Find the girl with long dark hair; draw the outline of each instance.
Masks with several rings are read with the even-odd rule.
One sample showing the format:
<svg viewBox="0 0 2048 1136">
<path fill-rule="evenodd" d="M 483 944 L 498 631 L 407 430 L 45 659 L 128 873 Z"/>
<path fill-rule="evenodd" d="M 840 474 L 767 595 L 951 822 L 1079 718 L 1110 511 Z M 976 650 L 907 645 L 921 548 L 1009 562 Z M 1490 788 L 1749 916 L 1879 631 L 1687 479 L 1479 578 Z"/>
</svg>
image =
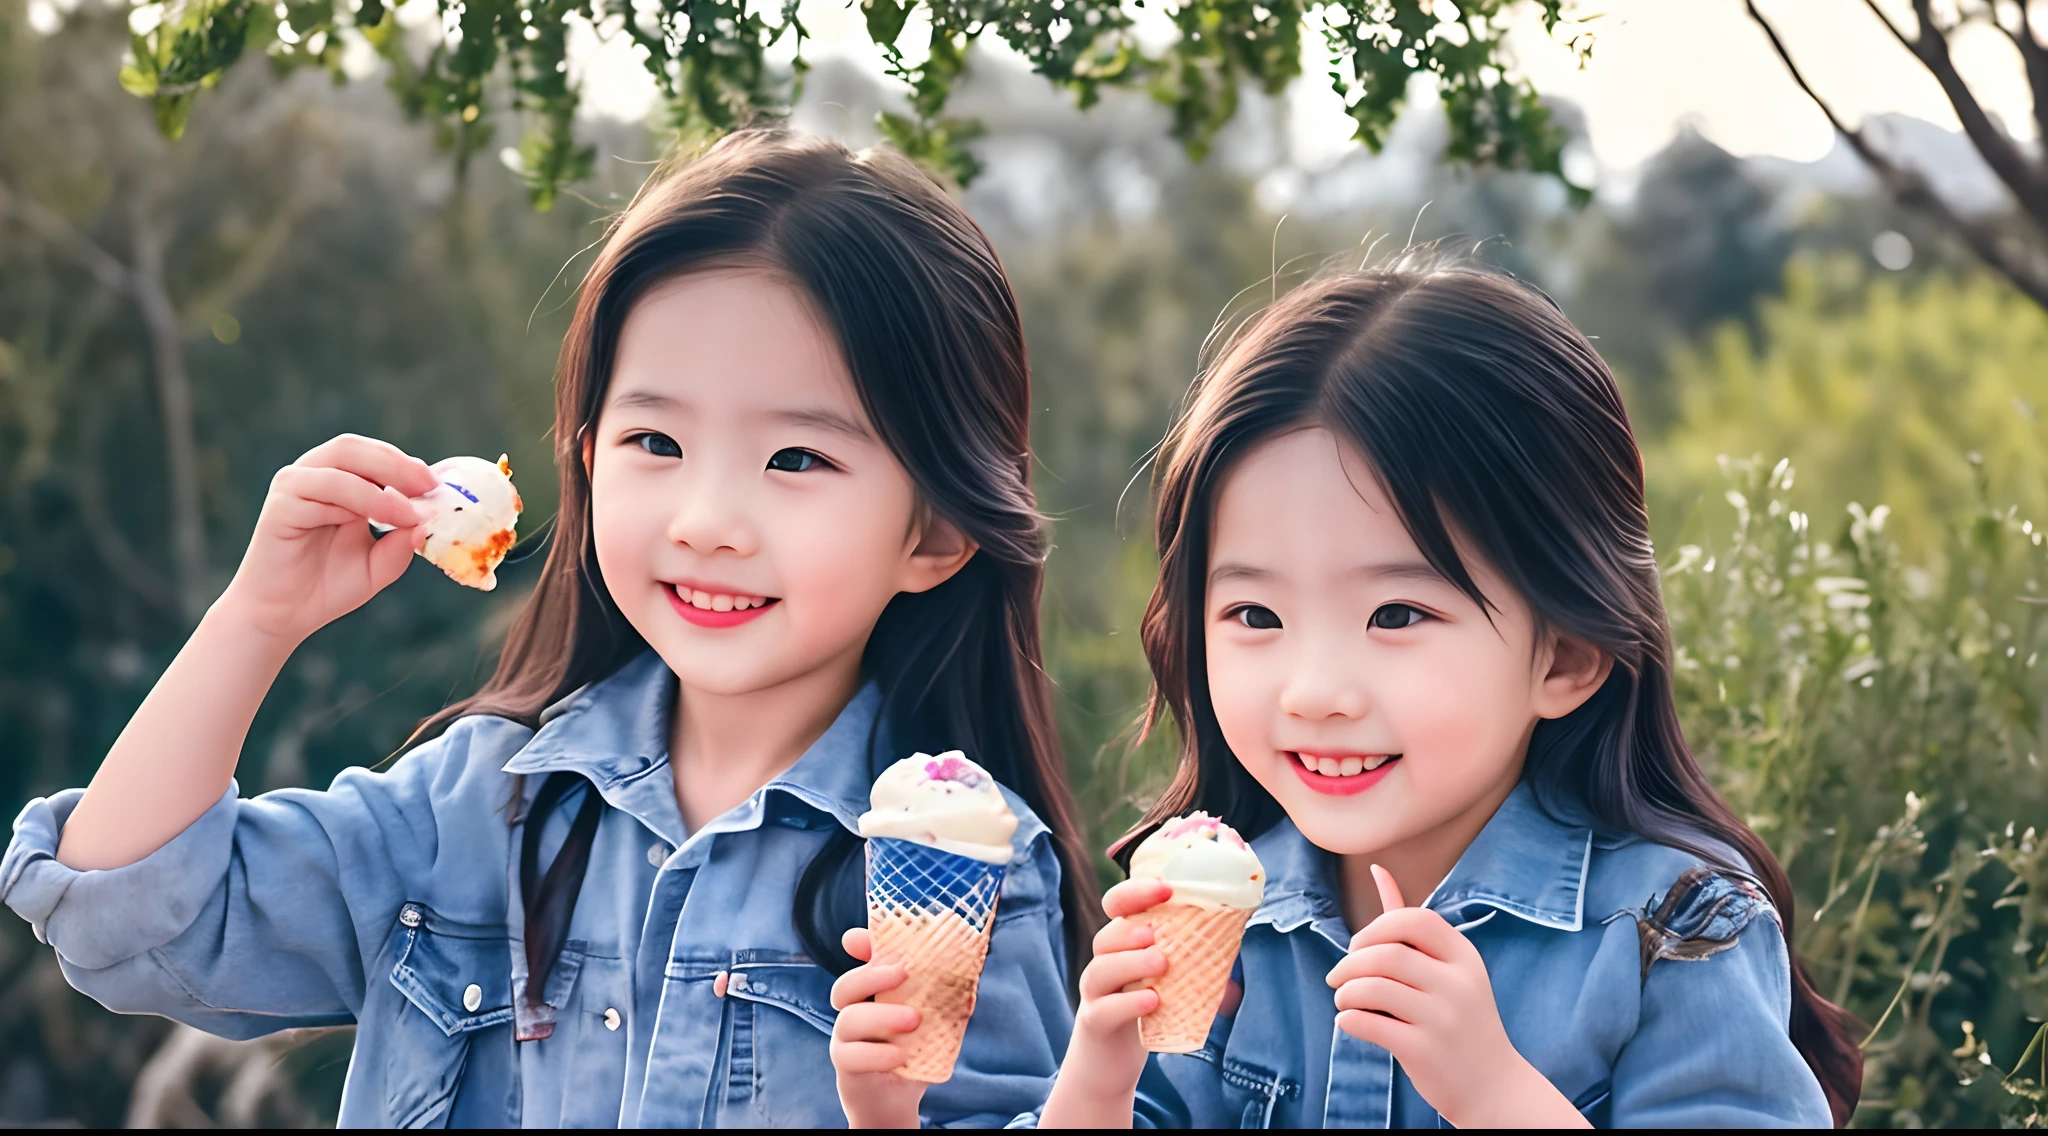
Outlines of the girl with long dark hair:
<svg viewBox="0 0 2048 1136">
<path fill-rule="evenodd" d="M 1148 927 L 1123 919 L 1168 900 L 1170 884 L 1133 879 L 1113 887 L 1067 1055 L 1043 1124 L 1247 1126 L 1726 1126 L 1845 1123 L 1859 1093 L 1860 1061 L 1848 1016 L 1816 994 L 1791 950 L 1792 892 L 1769 848 L 1716 797 L 1680 734 L 1671 681 L 1672 650 L 1646 519 L 1642 465 L 1614 380 L 1589 343 L 1541 293 L 1503 275 L 1423 256 L 1313 280 L 1247 323 L 1196 386 L 1159 459 L 1156 524 L 1162 571 L 1142 628 L 1159 712 L 1170 713 L 1183 741 L 1178 775 L 1121 850 L 1174 815 L 1202 809 L 1250 838 L 1269 878 L 1206 1046 L 1146 1060 L 1136 1023 L 1160 998 L 1140 983 L 1168 966 Z"/>
<path fill-rule="evenodd" d="M 435 486 L 426 465 L 386 444 L 350 435 L 322 445 L 277 475 L 240 571 L 113 747 L 89 789 L 30 803 L 0 870 L 0 894 L 56 948 L 71 982 L 115 1010 L 162 1014 L 229 1037 L 347 1022 L 359 1027 L 340 1122 L 372 1126 L 831 1126 L 853 1122 L 1001 1122 L 1041 1100 L 1068 1034 L 1066 937 L 1088 935 L 1093 895 L 1052 727 L 1037 624 L 1044 540 L 1029 484 L 1029 384 L 1019 313 L 993 248 L 961 209 L 902 156 L 758 130 L 735 135 L 644 191 L 617 222 L 587 277 L 559 359 L 555 438 L 562 497 L 546 566 L 483 690 L 434 716 L 389 771 L 347 770 L 326 791 L 284 790 L 241 801 L 230 778 L 252 716 L 294 646 L 398 577 L 418 536 L 412 499 Z M 854 968 L 840 935 L 864 920 L 857 818 L 878 770 L 915 750 L 963 749 L 1004 784 L 1020 822 L 975 1014 L 953 1080 L 924 1093 L 868 1077 L 840 1099 L 827 1069 L 833 975 Z M 366 520 L 397 529 L 374 541 Z"/>
</svg>

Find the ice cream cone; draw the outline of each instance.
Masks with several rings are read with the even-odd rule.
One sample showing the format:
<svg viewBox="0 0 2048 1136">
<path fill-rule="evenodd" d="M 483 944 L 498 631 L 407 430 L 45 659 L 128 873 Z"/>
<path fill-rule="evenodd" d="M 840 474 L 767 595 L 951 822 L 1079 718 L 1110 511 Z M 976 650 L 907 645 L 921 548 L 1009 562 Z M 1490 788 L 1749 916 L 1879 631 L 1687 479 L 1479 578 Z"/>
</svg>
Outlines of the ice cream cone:
<svg viewBox="0 0 2048 1136">
<path fill-rule="evenodd" d="M 899 1042 L 909 1052 L 905 1065 L 897 1070 L 898 1076 L 931 1084 L 949 1080 L 975 1005 L 979 978 L 987 953 L 1004 866 L 898 839 L 872 838 L 868 842 L 868 919 L 874 962 L 904 965 L 908 979 L 902 986 L 878 996 L 876 1001 L 915 1006 L 923 1014 L 919 1028 Z"/>
<path fill-rule="evenodd" d="M 1149 1052 L 1190 1053 L 1203 1047 L 1220 1006 L 1251 910 L 1244 909 L 1169 902 L 1130 917 L 1132 921 L 1153 927 L 1157 944 L 1167 958 L 1167 972 L 1149 983 L 1160 995 L 1160 1007 L 1140 1019 L 1140 1035 Z"/>
</svg>

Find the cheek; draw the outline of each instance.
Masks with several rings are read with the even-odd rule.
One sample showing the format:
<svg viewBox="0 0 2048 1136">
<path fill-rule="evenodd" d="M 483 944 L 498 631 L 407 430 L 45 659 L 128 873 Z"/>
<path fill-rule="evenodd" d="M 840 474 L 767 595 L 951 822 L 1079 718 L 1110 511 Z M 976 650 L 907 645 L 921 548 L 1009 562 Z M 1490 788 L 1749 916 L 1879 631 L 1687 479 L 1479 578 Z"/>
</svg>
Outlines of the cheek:
<svg viewBox="0 0 2048 1136">
<path fill-rule="evenodd" d="M 1429 766 L 1446 771 L 1468 767 L 1491 766 L 1509 757 L 1529 711 L 1530 689 L 1525 668 L 1516 662 L 1512 648 L 1485 632 L 1469 636 L 1446 637 L 1398 666 L 1389 667 L 1382 706 L 1397 729 L 1404 752 L 1430 757 Z"/>
<path fill-rule="evenodd" d="M 786 601 L 793 601 L 790 614 L 809 623 L 872 622 L 896 591 L 912 514 L 907 492 L 899 502 L 895 493 L 850 485 L 837 492 L 812 494 L 785 501 L 764 527 Z"/>
<path fill-rule="evenodd" d="M 1219 728 L 1233 752 L 1241 756 L 1262 753 L 1272 747 L 1271 724 L 1277 711 L 1280 693 L 1281 666 L 1271 650 L 1259 651 L 1227 640 L 1227 636 L 1208 636 L 1205 662 L 1211 702 Z"/>
</svg>

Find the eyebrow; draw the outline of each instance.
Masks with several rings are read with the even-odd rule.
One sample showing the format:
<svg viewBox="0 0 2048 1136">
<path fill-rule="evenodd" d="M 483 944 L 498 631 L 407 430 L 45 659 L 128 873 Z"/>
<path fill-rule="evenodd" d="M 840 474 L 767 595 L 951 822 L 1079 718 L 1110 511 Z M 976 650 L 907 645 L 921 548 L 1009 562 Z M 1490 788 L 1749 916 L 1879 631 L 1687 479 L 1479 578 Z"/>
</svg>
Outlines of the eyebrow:
<svg viewBox="0 0 2048 1136">
<path fill-rule="evenodd" d="M 1396 561 L 1384 563 L 1364 564 L 1353 568 L 1345 575 L 1384 579 L 1407 579 L 1439 583 L 1448 583 L 1441 573 L 1424 561 Z M 1224 582 L 1265 582 L 1275 578 L 1276 573 L 1270 570 L 1233 562 L 1227 562 L 1217 566 L 1209 575 L 1209 584 L 1213 587 Z"/>
<path fill-rule="evenodd" d="M 874 437 L 871 431 L 853 419 L 828 408 L 806 408 L 771 412 L 768 416 L 772 421 L 786 425 L 814 427 L 858 440 L 871 441 Z M 613 397 L 608 404 L 613 409 L 643 409 L 663 411 L 685 411 L 689 406 L 676 398 L 654 391 L 642 389 L 630 389 Z"/>
<path fill-rule="evenodd" d="M 657 392 L 641 389 L 630 389 L 612 397 L 608 402 L 612 409 L 638 409 L 677 410 L 682 408 L 682 404 L 672 397 Z"/>
<path fill-rule="evenodd" d="M 863 441 L 873 441 L 873 433 L 858 422 L 830 409 L 814 408 L 772 412 L 769 416 L 772 420 L 786 425 L 809 426 Z"/>
</svg>

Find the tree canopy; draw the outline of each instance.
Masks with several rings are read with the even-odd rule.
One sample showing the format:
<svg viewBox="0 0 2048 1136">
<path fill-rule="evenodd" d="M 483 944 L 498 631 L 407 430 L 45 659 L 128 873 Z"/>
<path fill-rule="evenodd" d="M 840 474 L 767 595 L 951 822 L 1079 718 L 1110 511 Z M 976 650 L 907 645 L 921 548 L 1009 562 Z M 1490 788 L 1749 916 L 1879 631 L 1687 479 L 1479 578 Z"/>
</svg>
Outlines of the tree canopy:
<svg viewBox="0 0 2048 1136">
<path fill-rule="evenodd" d="M 878 126 L 892 143 L 938 172 L 966 184 L 980 168 L 965 144 L 980 134 L 979 123 L 946 112 L 973 43 L 991 34 L 1086 108 L 1108 87 L 1143 88 L 1171 110 L 1174 135 L 1197 157 L 1235 113 L 1244 88 L 1277 94 L 1304 71 L 1303 33 L 1320 33 L 1329 84 L 1344 98 L 1359 142 L 1381 148 L 1417 75 L 1432 77 L 1449 122 L 1448 160 L 1562 175 L 1564 136 L 1529 82 L 1510 76 L 1504 56 L 1504 12 L 1519 0 L 1189 0 L 1164 7 L 1178 37 L 1158 51 L 1146 50 L 1135 30 L 1139 0 L 860 0 L 867 33 L 882 53 L 889 76 L 908 85 L 908 113 L 883 112 Z M 360 34 L 391 64 L 390 84 L 409 114 L 433 122 L 441 142 L 463 160 L 490 144 L 496 129 L 491 87 L 501 70 L 524 128 L 517 165 L 537 206 L 547 209 L 564 186 L 589 176 L 595 151 L 574 134 L 580 92 L 567 59 L 571 21 L 585 20 L 603 37 L 626 36 L 663 94 L 672 126 L 687 133 L 716 133 L 787 112 L 807 67 L 805 30 L 795 0 L 784 0 L 780 12 L 740 0 L 412 0 L 435 5 L 435 33 L 409 44 L 394 6 L 380 0 L 157 0 L 134 9 L 132 48 L 120 80 L 130 92 L 153 100 L 160 129 L 177 138 L 202 93 L 247 55 L 265 55 L 279 67 L 319 66 L 340 77 L 344 36 Z M 1563 0 L 1535 0 L 1547 29 L 1589 52 L 1592 37 L 1564 19 Z"/>
</svg>

